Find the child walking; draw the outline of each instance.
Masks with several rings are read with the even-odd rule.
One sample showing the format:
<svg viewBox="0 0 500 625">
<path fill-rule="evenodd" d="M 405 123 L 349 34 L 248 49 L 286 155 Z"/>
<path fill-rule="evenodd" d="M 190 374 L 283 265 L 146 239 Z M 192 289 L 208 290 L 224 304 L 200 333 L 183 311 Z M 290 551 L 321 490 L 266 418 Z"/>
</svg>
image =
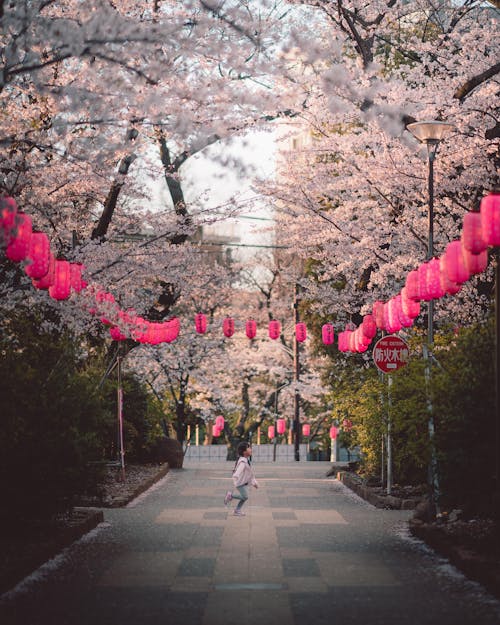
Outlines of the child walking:
<svg viewBox="0 0 500 625">
<path fill-rule="evenodd" d="M 237 516 L 245 516 L 241 509 L 248 498 L 248 488 L 249 484 L 258 489 L 258 484 L 249 461 L 252 452 L 250 443 L 243 442 L 238 445 L 238 457 L 232 476 L 234 485 L 238 491 L 238 494 L 233 494 L 232 490 L 228 490 L 224 499 L 225 505 L 228 505 L 233 498 L 239 500 L 233 514 Z"/>
</svg>

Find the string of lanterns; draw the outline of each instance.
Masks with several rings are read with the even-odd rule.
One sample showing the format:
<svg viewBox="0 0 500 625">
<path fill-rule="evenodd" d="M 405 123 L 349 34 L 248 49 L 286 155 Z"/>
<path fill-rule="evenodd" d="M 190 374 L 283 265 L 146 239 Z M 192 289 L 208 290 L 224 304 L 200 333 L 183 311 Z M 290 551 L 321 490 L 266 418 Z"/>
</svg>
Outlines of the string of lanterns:
<svg viewBox="0 0 500 625">
<path fill-rule="evenodd" d="M 461 238 L 450 242 L 442 256 L 425 262 L 407 275 L 405 285 L 400 292 L 386 302 L 378 301 L 373 303 L 371 313 L 364 315 L 362 323 L 356 329 L 350 324 L 337 335 L 338 349 L 342 352 L 365 352 L 379 330 L 394 333 L 411 326 L 420 313 L 420 302 L 457 294 L 469 277 L 484 272 L 488 263 L 488 247 L 500 246 L 500 194 L 490 193 L 481 200 L 479 212 L 468 212 L 464 217 Z M 47 235 L 41 232 L 33 232 L 31 218 L 18 210 L 15 200 L 10 197 L 0 197 L 0 232 L 5 244 L 5 255 L 14 262 L 25 262 L 24 272 L 30 277 L 34 288 L 48 290 L 49 296 L 57 300 L 68 299 L 72 292 L 79 293 L 85 290 L 96 303 L 88 308 L 90 313 L 99 317 L 101 322 L 110 326 L 110 335 L 113 340 L 121 341 L 131 338 L 139 342 L 153 345 L 176 340 L 180 330 L 180 320 L 176 318 L 161 322 L 151 322 L 139 316 L 132 310 L 121 310 L 113 295 L 94 285 L 89 285 L 82 277 L 84 265 L 54 258 Z M 322 342 L 326 345 L 334 344 L 335 334 L 333 324 L 327 323 L 322 326 Z M 223 335 L 229 339 L 234 335 L 236 326 L 234 318 L 227 316 L 222 323 Z M 276 341 L 281 335 L 281 323 L 274 318 L 268 325 L 268 337 Z M 206 334 L 208 325 L 206 316 L 200 312 L 195 317 L 195 329 L 198 334 Z M 307 328 L 304 322 L 295 323 L 295 338 L 299 343 L 307 340 Z M 255 339 L 257 332 L 257 322 L 250 318 L 245 325 L 245 333 L 248 339 Z"/>
</svg>

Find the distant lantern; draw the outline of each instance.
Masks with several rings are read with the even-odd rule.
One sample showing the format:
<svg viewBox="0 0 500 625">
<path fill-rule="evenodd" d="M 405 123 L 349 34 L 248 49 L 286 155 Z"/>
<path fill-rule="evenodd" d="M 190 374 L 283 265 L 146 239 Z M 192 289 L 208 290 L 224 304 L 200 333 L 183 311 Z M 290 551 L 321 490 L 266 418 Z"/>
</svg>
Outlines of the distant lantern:
<svg viewBox="0 0 500 625">
<path fill-rule="evenodd" d="M 464 248 L 472 254 L 478 254 L 487 249 L 488 245 L 484 239 L 480 212 L 469 212 L 464 215 L 461 239 Z"/>
<path fill-rule="evenodd" d="M 217 425 L 213 425 L 212 428 L 212 433 L 213 437 L 219 437 L 221 433 L 221 430 Z"/>
<path fill-rule="evenodd" d="M 109 330 L 111 338 L 116 341 L 122 341 L 127 339 L 127 336 L 121 332 L 120 328 L 116 326 L 112 326 Z"/>
<path fill-rule="evenodd" d="M 272 320 L 269 322 L 268 331 L 269 337 L 273 340 L 274 340 L 278 339 L 281 333 L 281 326 L 279 321 L 277 320 Z"/>
<path fill-rule="evenodd" d="M 25 273 L 32 278 L 39 279 L 46 275 L 49 269 L 50 263 L 50 243 L 46 234 L 41 232 L 34 232 L 30 239 L 29 250 L 26 259 L 28 263 L 25 268 Z"/>
<path fill-rule="evenodd" d="M 302 434 L 307 437 L 310 436 L 310 424 L 306 423 L 305 422 L 302 426 Z"/>
<path fill-rule="evenodd" d="M 303 342 L 306 340 L 307 336 L 307 331 L 306 324 L 302 322 L 300 322 L 296 324 L 295 329 L 296 340 L 299 342 Z"/>
<path fill-rule="evenodd" d="M 100 290 L 98 290 L 95 296 L 95 299 L 98 304 L 102 304 L 98 308 L 97 312 L 101 313 L 100 321 L 106 325 L 110 325 L 112 324 L 108 317 L 112 315 L 107 314 L 110 312 L 113 313 L 116 309 L 116 302 L 115 298 L 111 293 Z M 150 337 L 151 335 L 151 328 L 150 330 Z"/>
<path fill-rule="evenodd" d="M 411 299 L 408 297 L 406 287 L 401 290 L 401 307 L 404 314 L 409 317 L 413 319 L 417 317 L 420 313 L 420 303 Z"/>
<path fill-rule="evenodd" d="M 55 260 L 54 277 L 54 282 L 49 288 L 49 294 L 53 299 L 60 300 L 68 299 L 71 291 L 70 274 L 70 262 L 63 260 Z"/>
<path fill-rule="evenodd" d="M 482 237 L 486 244 L 492 246 L 500 246 L 500 194 L 496 193 L 490 193 L 490 194 L 482 198 L 480 205 L 481 222 L 482 230 Z"/>
<path fill-rule="evenodd" d="M 200 334 L 205 334 L 207 329 L 207 321 L 206 316 L 202 313 L 198 313 L 195 317 L 195 328 L 197 333 Z"/>
<path fill-rule="evenodd" d="M 180 331 L 180 320 L 176 317 L 172 317 L 174 318 L 167 320 L 169 321 L 164 322 L 165 328 L 166 326 L 165 342 L 170 343 L 177 339 Z"/>
<path fill-rule="evenodd" d="M 33 278 L 32 281 L 34 287 L 38 289 L 47 289 L 53 284 L 54 280 L 55 262 L 56 262 L 55 258 L 51 252 L 49 252 L 49 267 L 48 271 L 42 278 L 38 279 Z"/>
<path fill-rule="evenodd" d="M 285 419 L 281 418 L 277 420 L 277 430 L 278 434 L 283 435 L 286 430 L 286 423 Z"/>
<path fill-rule="evenodd" d="M 217 428 L 218 426 L 221 430 L 224 429 L 225 421 L 224 417 L 220 415 L 218 416 L 217 416 L 215 421 Z"/>
<path fill-rule="evenodd" d="M 375 337 L 377 330 L 377 326 L 373 315 L 369 314 L 363 316 L 363 320 L 361 325 L 363 333 L 366 337 L 372 339 Z"/>
<path fill-rule="evenodd" d="M 453 282 L 460 284 L 464 283 L 469 279 L 470 275 L 465 263 L 465 258 L 464 258 L 462 245 L 460 240 L 454 240 L 447 245 L 445 253 L 445 265 L 448 278 Z"/>
<path fill-rule="evenodd" d="M 84 288 L 82 278 L 82 273 L 84 266 L 80 263 L 70 263 L 70 285 L 72 290 L 78 293 Z"/>
<path fill-rule="evenodd" d="M 448 275 L 446 267 L 445 255 L 443 254 L 440 259 L 440 279 L 441 285 L 443 289 L 447 294 L 452 295 L 457 294 L 461 289 L 461 285 L 455 282 L 451 281 Z"/>
<path fill-rule="evenodd" d="M 377 328 L 384 330 L 384 302 L 380 301 L 375 301 L 372 307 L 372 311 L 373 315 Z"/>
<path fill-rule="evenodd" d="M 420 301 L 420 284 L 418 270 L 414 270 L 409 272 L 407 276 L 405 285 L 406 289 L 407 297 L 414 301 Z"/>
<path fill-rule="evenodd" d="M 233 336 L 235 329 L 235 324 L 234 319 L 230 317 L 226 317 L 223 321 L 223 332 L 226 337 L 229 338 Z"/>
<path fill-rule="evenodd" d="M 343 331 L 338 334 L 338 348 L 340 352 L 347 352 L 348 350 L 348 341 L 347 336 L 345 331 Z"/>
<path fill-rule="evenodd" d="M 251 319 L 246 322 L 246 334 L 247 338 L 251 339 L 255 338 L 256 334 L 256 324 L 255 320 Z"/>
<path fill-rule="evenodd" d="M 338 432 L 338 428 L 335 426 L 331 426 L 330 431 L 330 438 L 332 439 L 336 439 L 337 437 Z"/>
<path fill-rule="evenodd" d="M 269 426 L 268 428 L 268 432 L 267 434 L 269 439 L 273 439 L 275 436 L 275 427 L 273 426 Z"/>
<path fill-rule="evenodd" d="M 323 344 L 328 345 L 329 345 L 333 344 L 334 340 L 334 329 L 332 325 L 328 323 L 327 323 L 322 326 L 322 338 Z"/>
<path fill-rule="evenodd" d="M 446 293 L 441 284 L 441 279 L 440 260 L 437 258 L 432 258 L 427 264 L 427 272 L 426 276 L 427 284 L 427 291 L 431 299 L 437 299 L 443 297 Z"/>
<path fill-rule="evenodd" d="M 5 251 L 6 256 L 11 260 L 15 262 L 19 262 L 25 259 L 29 251 L 30 241 L 32 234 L 32 223 L 31 219 L 28 215 L 19 212 L 16 216 L 13 228 L 10 232 L 10 237 L 9 242 Z"/>
</svg>

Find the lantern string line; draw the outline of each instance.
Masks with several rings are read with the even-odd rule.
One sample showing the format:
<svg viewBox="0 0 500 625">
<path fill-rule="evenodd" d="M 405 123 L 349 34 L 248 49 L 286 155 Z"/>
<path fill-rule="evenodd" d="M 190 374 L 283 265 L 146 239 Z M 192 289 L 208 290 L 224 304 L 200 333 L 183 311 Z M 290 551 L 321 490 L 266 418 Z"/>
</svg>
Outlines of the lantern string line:
<svg viewBox="0 0 500 625">
<path fill-rule="evenodd" d="M 362 323 L 357 327 L 350 323 L 337 336 L 338 349 L 342 352 L 361 353 L 366 351 L 379 330 L 394 333 L 411 326 L 420 313 L 420 302 L 457 294 L 471 276 L 484 272 L 488 265 L 488 248 L 500 246 L 500 194 L 494 192 L 482 198 L 479 211 L 466 213 L 460 238 L 450 242 L 442 256 L 432 258 L 407 274 L 404 286 L 399 293 L 385 302 L 375 301 L 369 314 L 364 315 Z M 56 259 L 50 249 L 50 243 L 46 234 L 32 231 L 32 218 L 19 210 L 14 199 L 8 196 L 0 196 L 0 245 L 11 262 L 25 263 L 24 269 L 35 288 L 46 290 L 53 299 L 66 300 L 74 293 L 87 297 L 91 303 L 83 305 L 90 314 L 98 317 L 102 323 L 108 326 L 111 338 L 116 341 L 131 339 L 141 343 L 155 345 L 176 340 L 180 330 L 180 320 L 176 317 L 160 322 L 151 322 L 139 316 L 133 309 L 121 310 L 113 295 L 94 283 L 90 284 L 81 277 L 85 269 L 82 264 Z M 325 323 L 322 327 L 322 340 L 325 345 L 334 344 L 335 332 L 333 324 Z M 223 335 L 227 338 L 233 337 L 236 329 L 235 318 L 228 316 L 222 322 Z M 207 321 L 203 312 L 195 315 L 195 329 L 199 335 L 207 332 Z M 281 323 L 272 319 L 268 326 L 268 337 L 275 341 L 281 334 Z M 307 328 L 304 322 L 295 323 L 295 337 L 298 343 L 307 340 Z M 246 336 L 251 340 L 256 337 L 257 327 L 255 320 L 249 319 L 245 325 Z"/>
</svg>

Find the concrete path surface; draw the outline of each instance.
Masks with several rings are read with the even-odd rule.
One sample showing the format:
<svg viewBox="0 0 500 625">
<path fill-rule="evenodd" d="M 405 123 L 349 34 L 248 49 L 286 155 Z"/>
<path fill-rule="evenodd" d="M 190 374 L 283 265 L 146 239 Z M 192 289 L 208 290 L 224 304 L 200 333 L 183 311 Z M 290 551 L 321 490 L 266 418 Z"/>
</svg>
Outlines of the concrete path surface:
<svg viewBox="0 0 500 625">
<path fill-rule="evenodd" d="M 5 625 L 169 625 L 500 625 L 500 605 L 478 585 L 469 581 L 407 533 L 406 521 L 411 513 L 376 509 L 360 499 L 334 478 L 325 478 L 330 463 L 302 462 L 285 464 L 253 464 L 261 488 L 252 490 L 245 517 L 235 517 L 223 504 L 224 492 L 231 487 L 232 463 L 212 464 L 187 464 L 184 469 L 173 470 L 153 488 L 123 509 L 105 511 L 105 522 L 0 599 L 0 624 Z"/>
</svg>

